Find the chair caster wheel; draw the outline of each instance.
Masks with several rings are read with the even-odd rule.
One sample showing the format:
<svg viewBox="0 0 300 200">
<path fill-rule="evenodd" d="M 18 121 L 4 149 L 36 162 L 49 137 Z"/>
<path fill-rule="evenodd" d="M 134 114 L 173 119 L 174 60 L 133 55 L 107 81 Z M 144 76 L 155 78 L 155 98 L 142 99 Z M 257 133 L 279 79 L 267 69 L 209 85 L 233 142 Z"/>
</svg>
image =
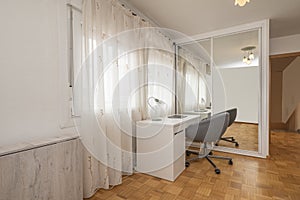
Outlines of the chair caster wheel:
<svg viewBox="0 0 300 200">
<path fill-rule="evenodd" d="M 238 147 L 240 145 L 237 143 L 235 143 L 235 146 Z"/>
<path fill-rule="evenodd" d="M 192 154 L 190 152 L 186 151 L 186 156 L 190 156 Z"/>
<path fill-rule="evenodd" d="M 221 172 L 219 169 L 215 169 L 215 173 L 218 174 L 222 173 Z"/>
<path fill-rule="evenodd" d="M 231 160 L 229 160 L 228 164 L 231 165 L 233 165 L 233 161 Z"/>
<path fill-rule="evenodd" d="M 190 163 L 189 162 L 185 162 L 185 167 L 189 167 L 190 165 Z"/>
</svg>

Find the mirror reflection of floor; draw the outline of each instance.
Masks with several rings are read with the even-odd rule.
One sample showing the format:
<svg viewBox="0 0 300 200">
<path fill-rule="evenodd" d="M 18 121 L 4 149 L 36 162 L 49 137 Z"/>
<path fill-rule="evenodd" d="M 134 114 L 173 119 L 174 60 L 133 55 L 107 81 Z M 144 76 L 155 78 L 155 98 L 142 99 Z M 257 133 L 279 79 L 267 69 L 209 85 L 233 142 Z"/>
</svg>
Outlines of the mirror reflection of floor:
<svg viewBox="0 0 300 200">
<path fill-rule="evenodd" d="M 235 148 L 241 149 L 245 150 L 258 151 L 258 126 L 257 124 L 239 123 L 233 123 L 227 130 L 223 136 L 224 137 L 234 137 L 237 142 L 239 143 L 239 147 L 235 147 L 235 144 L 221 140 L 219 143 L 219 147 L 220 146 Z"/>
</svg>

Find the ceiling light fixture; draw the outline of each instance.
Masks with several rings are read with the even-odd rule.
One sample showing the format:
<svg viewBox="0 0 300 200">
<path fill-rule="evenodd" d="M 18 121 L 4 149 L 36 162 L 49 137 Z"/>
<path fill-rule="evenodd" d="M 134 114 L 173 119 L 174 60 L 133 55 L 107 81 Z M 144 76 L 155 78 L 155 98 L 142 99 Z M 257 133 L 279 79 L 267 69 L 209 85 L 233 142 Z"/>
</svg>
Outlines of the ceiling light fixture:
<svg viewBox="0 0 300 200">
<path fill-rule="evenodd" d="M 245 6 L 245 4 L 250 2 L 250 0 L 235 0 L 235 5 L 239 5 L 241 7 Z"/>
<path fill-rule="evenodd" d="M 243 62 L 249 65 L 250 65 L 255 58 L 253 51 L 256 47 L 254 46 L 248 46 L 241 49 L 241 50 L 245 52 L 246 55 L 243 57 Z"/>
</svg>

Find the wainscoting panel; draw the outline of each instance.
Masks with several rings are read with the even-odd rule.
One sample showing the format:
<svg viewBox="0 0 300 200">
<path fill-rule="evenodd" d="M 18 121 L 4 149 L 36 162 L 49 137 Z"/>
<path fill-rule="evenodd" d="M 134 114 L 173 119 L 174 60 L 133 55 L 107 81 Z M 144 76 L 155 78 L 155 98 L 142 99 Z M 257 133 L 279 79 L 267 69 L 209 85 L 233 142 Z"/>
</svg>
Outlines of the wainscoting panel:
<svg viewBox="0 0 300 200">
<path fill-rule="evenodd" d="M 82 173 L 82 147 L 79 139 L 71 139 L 71 140 L 56 143 L 6 155 L 0 157 L 0 200 L 78 200 L 83 200 Z"/>
</svg>

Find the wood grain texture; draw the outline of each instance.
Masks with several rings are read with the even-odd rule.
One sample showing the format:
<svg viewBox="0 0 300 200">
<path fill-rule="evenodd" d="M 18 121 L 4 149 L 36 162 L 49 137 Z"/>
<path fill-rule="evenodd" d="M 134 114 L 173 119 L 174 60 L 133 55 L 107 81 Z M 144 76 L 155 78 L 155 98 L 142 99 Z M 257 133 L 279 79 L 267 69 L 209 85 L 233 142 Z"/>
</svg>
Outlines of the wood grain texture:
<svg viewBox="0 0 300 200">
<path fill-rule="evenodd" d="M 79 139 L 78 139 L 68 141 L 21 152 L 0 157 L 0 200 L 81 200 L 83 196 L 82 189 L 82 160 L 81 149 L 82 147 Z"/>
<path fill-rule="evenodd" d="M 270 147 L 270 157 L 267 159 L 262 159 L 216 152 L 215 155 L 228 155 L 233 158 L 234 164 L 232 167 L 222 160 L 215 160 L 215 162 L 222 171 L 220 175 L 216 175 L 213 169 L 206 160 L 201 160 L 193 162 L 179 177 L 174 183 L 157 178 L 142 174 L 136 174 L 124 178 L 123 184 L 115 187 L 110 190 L 99 190 L 94 197 L 88 200 L 102 200 L 107 199 L 122 200 L 126 199 L 139 200 L 145 199 L 150 200 L 171 199 L 182 200 L 217 199 L 241 199 L 245 200 L 254 199 L 285 199 L 296 200 L 300 199 L 300 134 L 277 132 L 272 132 L 272 139 Z"/>
<path fill-rule="evenodd" d="M 257 124 L 239 123 L 233 123 L 227 130 L 224 135 L 224 137 L 234 137 L 235 139 L 239 144 L 239 149 L 247 150 L 258 151 L 258 126 Z M 228 142 L 224 141 L 220 141 L 218 146 L 221 146 L 233 148 L 238 148 L 234 146 L 236 145 L 235 144 Z"/>
</svg>

